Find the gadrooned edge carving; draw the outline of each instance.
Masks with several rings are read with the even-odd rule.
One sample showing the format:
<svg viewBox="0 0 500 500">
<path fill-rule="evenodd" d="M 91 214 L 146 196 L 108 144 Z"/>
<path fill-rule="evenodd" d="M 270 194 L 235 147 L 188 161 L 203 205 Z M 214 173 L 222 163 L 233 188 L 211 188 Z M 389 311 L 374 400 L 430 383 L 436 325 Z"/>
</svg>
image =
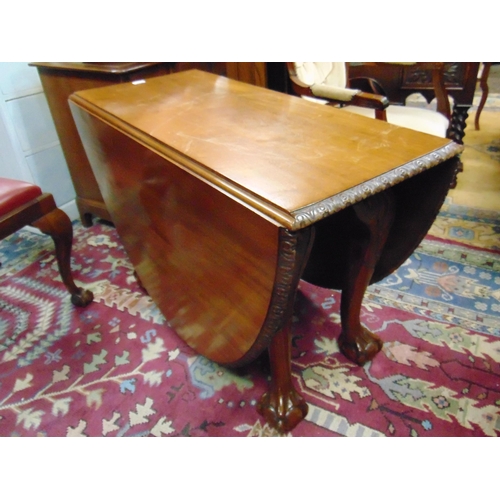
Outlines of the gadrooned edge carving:
<svg viewBox="0 0 500 500">
<path fill-rule="evenodd" d="M 224 365 L 230 367 L 236 367 L 244 365 L 255 359 L 270 343 L 275 334 L 282 328 L 292 315 L 295 296 L 304 265 L 307 259 L 312 241 L 313 228 L 308 228 L 295 232 L 281 227 L 279 235 L 279 252 L 274 286 L 267 314 L 260 332 L 255 342 L 245 355 L 234 363 Z"/>
<path fill-rule="evenodd" d="M 292 213 L 295 218 L 294 230 L 306 227 L 332 214 L 340 211 L 356 203 L 397 184 L 435 166 L 457 155 L 463 150 L 463 146 L 455 143 L 452 143 L 444 147 L 399 167 L 380 176 L 315 204 L 298 210 Z"/>
</svg>

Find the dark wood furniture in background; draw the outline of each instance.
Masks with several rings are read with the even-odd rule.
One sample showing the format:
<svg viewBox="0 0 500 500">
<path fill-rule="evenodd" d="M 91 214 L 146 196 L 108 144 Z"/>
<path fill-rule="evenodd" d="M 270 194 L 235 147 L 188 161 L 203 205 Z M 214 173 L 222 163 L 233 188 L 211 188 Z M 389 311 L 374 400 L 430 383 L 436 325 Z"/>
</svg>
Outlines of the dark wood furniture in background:
<svg viewBox="0 0 500 500">
<path fill-rule="evenodd" d="M 215 362 L 233 367 L 249 363 L 268 347 L 271 367 L 270 387 L 259 403 L 259 410 L 270 424 L 282 431 L 289 431 L 307 415 L 307 404 L 293 386 L 291 371 L 291 325 L 295 294 L 301 277 L 319 286 L 342 289 L 340 346 L 344 354 L 359 365 L 369 360 L 381 349 L 382 341 L 360 324 L 360 307 L 367 286 L 391 273 L 409 257 L 428 231 L 444 199 L 456 170 L 461 147 L 452 141 L 312 103 L 299 98 L 200 71 L 192 70 L 152 79 L 140 85 L 125 84 L 77 92 L 69 100 L 86 151 L 109 210 L 125 248 L 141 282 L 177 334 L 197 352 Z"/>
<path fill-rule="evenodd" d="M 197 69 L 219 75 L 254 85 L 264 87 L 268 87 L 268 65 L 271 63 L 259 62 L 177 62 L 173 64 L 171 72 L 179 72 L 193 69 Z"/>
<path fill-rule="evenodd" d="M 375 80 L 369 77 L 353 79 L 350 88 L 361 91 L 357 94 L 346 97 L 342 95 L 336 98 L 314 94 L 314 84 L 309 83 L 307 84 L 300 80 L 295 65 L 304 63 L 287 62 L 286 64 L 294 93 L 299 96 L 315 97 L 329 101 L 330 104 L 337 105 L 341 104 L 345 107 L 352 106 L 375 109 L 374 117 L 390 122 L 387 117 L 386 111 L 391 109 L 389 99 L 384 95 L 380 95 L 381 88 Z M 448 121 L 450 118 L 450 109 L 447 91 L 444 84 L 443 71 L 444 63 L 435 62 L 437 63 L 417 63 L 419 68 L 428 70 L 431 74 L 433 95 L 436 95 L 437 105 L 437 112 L 441 113 Z M 338 65 L 344 65 L 346 69 L 346 80 L 344 86 L 347 87 L 348 81 L 348 68 L 347 63 L 330 63 L 332 70 Z M 392 70 L 393 63 L 371 63 L 370 65 L 380 65 Z M 435 111 L 429 112 L 426 109 L 425 114 L 435 115 Z M 360 88 L 356 87 L 356 82 L 360 82 Z M 321 63 L 308 63 L 312 65 Z"/>
<path fill-rule="evenodd" d="M 226 72 L 220 74 L 236 80 L 262 87 L 268 87 L 268 76 L 267 63 L 263 62 L 228 62 L 226 65 Z"/>
<path fill-rule="evenodd" d="M 349 77 L 353 87 L 358 88 L 360 79 L 370 78 L 376 82 L 392 104 L 404 104 L 407 97 L 416 92 L 421 93 L 429 103 L 434 97 L 432 71 L 428 68 L 418 64 L 410 65 L 362 63 L 349 63 Z M 479 63 L 471 62 L 445 62 L 443 72 L 444 82 L 448 95 L 454 99 L 448 136 L 456 142 L 462 145 L 466 126 L 466 121 L 469 109 L 472 105 L 476 86 Z"/>
<path fill-rule="evenodd" d="M 42 193 L 40 187 L 26 182 L 4 178 L 0 178 L 0 240 L 29 225 L 37 228 L 43 233 L 49 235 L 54 241 L 58 266 L 63 283 L 71 295 L 71 301 L 75 306 L 85 307 L 94 299 L 91 291 L 77 287 L 73 279 L 70 264 L 73 235 L 73 228 L 71 222 L 65 212 L 57 208 L 53 196 L 49 193 Z"/>
</svg>

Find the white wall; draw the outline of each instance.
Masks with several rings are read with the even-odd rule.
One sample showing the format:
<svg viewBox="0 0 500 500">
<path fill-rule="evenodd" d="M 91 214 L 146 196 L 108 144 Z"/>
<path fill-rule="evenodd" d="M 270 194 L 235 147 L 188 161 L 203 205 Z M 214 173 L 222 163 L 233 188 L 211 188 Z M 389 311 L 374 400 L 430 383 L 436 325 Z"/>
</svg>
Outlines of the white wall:
<svg viewBox="0 0 500 500">
<path fill-rule="evenodd" d="M 43 191 L 52 193 L 58 206 L 67 212 L 72 219 L 78 217 L 75 202 L 75 193 L 66 163 L 36 68 L 30 66 L 25 62 L 0 62 L 0 177 L 4 177 L 22 180 L 40 185 Z"/>
</svg>

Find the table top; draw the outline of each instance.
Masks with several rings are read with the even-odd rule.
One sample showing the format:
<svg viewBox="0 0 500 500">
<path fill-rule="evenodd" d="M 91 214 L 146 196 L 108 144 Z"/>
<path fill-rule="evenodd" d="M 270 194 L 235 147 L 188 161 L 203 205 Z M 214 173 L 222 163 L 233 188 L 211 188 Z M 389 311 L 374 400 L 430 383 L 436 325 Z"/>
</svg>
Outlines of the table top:
<svg viewBox="0 0 500 500">
<path fill-rule="evenodd" d="M 292 229 L 299 229 L 458 154 L 463 148 L 448 139 L 439 138 L 294 97 L 197 70 L 192 70 L 149 79 L 77 92 L 70 97 L 71 101 L 189 172 L 277 224 Z"/>
</svg>

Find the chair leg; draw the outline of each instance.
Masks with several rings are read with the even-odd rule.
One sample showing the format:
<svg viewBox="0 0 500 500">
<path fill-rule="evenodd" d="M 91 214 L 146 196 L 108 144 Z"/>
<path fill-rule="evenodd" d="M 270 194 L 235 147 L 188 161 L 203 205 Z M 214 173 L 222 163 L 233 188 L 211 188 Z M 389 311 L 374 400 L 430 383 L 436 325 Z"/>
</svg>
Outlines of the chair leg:
<svg viewBox="0 0 500 500">
<path fill-rule="evenodd" d="M 71 295 L 71 301 L 75 306 L 86 307 L 93 299 L 93 295 L 91 291 L 77 287 L 72 276 L 70 261 L 73 236 L 73 230 L 71 222 L 69 218 L 62 210 L 56 208 L 30 225 L 38 228 L 41 232 L 50 236 L 54 242 L 57 261 L 59 270 L 64 284 Z"/>
<path fill-rule="evenodd" d="M 481 99 L 478 108 L 476 112 L 475 121 L 475 129 L 479 131 L 480 130 L 479 121 L 481 113 L 485 105 L 489 92 L 489 87 L 487 82 L 490 71 L 491 63 L 484 63 L 483 70 L 480 80 L 480 87 L 482 91 Z"/>
</svg>

